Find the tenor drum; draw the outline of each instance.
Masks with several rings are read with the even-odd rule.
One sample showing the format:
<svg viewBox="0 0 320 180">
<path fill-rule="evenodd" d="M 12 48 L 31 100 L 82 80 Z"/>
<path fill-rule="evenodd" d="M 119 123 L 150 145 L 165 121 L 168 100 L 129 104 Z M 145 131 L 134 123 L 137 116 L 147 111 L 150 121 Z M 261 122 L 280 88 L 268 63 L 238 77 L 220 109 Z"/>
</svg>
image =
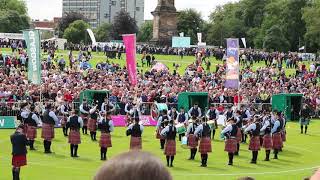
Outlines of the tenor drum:
<svg viewBox="0 0 320 180">
<path fill-rule="evenodd" d="M 177 133 L 180 134 L 184 134 L 186 132 L 186 128 L 185 128 L 184 124 L 181 123 L 176 125 Z"/>
</svg>

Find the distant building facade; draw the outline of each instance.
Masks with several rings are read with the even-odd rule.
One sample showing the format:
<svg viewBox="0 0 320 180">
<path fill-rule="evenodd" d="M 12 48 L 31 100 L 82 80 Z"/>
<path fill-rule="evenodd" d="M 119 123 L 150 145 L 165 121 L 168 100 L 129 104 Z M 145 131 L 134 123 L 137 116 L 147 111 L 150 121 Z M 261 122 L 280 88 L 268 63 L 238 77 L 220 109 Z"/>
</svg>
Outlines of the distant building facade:
<svg viewBox="0 0 320 180">
<path fill-rule="evenodd" d="M 123 10 L 129 13 L 131 17 L 133 17 L 137 22 L 139 27 L 144 21 L 144 0 L 63 0 L 63 14 L 71 12 L 78 12 L 82 14 L 89 20 L 89 24 L 94 28 L 98 27 L 101 24 L 106 22 L 108 23 L 112 23 L 114 18 L 119 11 Z"/>
</svg>

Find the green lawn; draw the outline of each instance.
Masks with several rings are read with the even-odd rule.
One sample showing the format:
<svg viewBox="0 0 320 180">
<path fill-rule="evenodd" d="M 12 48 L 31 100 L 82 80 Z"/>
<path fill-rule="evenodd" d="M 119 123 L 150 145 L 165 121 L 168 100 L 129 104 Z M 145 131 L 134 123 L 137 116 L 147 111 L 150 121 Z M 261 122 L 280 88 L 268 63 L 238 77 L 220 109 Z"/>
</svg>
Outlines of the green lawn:
<svg viewBox="0 0 320 180">
<path fill-rule="evenodd" d="M 213 179 L 230 180 L 243 176 L 252 176 L 259 180 L 300 180 L 307 176 L 311 175 L 316 167 L 320 167 L 319 156 L 320 158 L 320 141 L 320 121 L 313 121 L 310 126 L 308 135 L 301 135 L 299 132 L 299 125 L 296 123 L 288 123 L 287 127 L 288 135 L 288 140 L 285 144 L 285 148 L 279 155 L 280 160 L 272 160 L 269 162 L 264 162 L 264 151 L 260 151 L 257 165 L 250 164 L 251 153 L 247 149 L 249 145 L 241 145 L 240 156 L 235 158 L 233 167 L 227 166 L 227 154 L 223 151 L 224 145 L 223 141 L 217 139 L 213 143 L 213 152 L 209 156 L 207 169 L 199 167 L 200 163 L 200 156 L 198 153 L 195 161 L 190 161 L 186 160 L 189 156 L 189 150 L 181 148 L 178 144 L 176 157 L 174 163 L 175 167 L 170 169 L 175 180 L 182 180 L 188 178 L 188 180 L 196 180 Z M 79 147 L 79 152 L 80 158 L 76 159 L 69 157 L 69 145 L 66 138 L 62 136 L 62 129 L 56 129 L 56 138 L 53 143 L 52 148 L 55 154 L 47 155 L 43 154 L 42 139 L 38 138 L 35 145 L 38 150 L 28 153 L 28 165 L 22 169 L 21 174 L 22 180 L 56 180 L 58 179 L 87 180 L 92 178 L 98 168 L 103 162 L 100 161 L 99 146 L 97 142 L 91 142 L 89 136 L 82 136 L 82 143 Z M 11 179 L 11 147 L 9 137 L 13 130 L 0 130 L 0 164 L 1 174 L 0 179 L 6 180 Z M 112 136 L 113 147 L 108 152 L 109 158 L 127 150 L 129 145 L 129 138 L 125 136 L 125 128 L 116 128 Z M 154 134 L 155 127 L 147 127 L 143 136 L 143 150 L 150 152 L 161 158 L 165 164 L 165 157 L 159 147 L 159 141 L 155 139 Z M 39 130 L 38 136 L 41 135 Z"/>
</svg>

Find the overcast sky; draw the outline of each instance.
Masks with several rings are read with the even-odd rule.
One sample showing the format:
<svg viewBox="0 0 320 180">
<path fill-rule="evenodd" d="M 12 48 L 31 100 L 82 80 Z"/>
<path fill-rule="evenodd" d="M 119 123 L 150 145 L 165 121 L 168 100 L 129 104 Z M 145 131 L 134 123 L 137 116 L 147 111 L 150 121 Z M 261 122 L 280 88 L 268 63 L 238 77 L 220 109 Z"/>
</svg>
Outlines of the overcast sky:
<svg viewBox="0 0 320 180">
<path fill-rule="evenodd" d="M 25 0 L 27 4 L 29 16 L 33 19 L 48 19 L 50 20 L 54 18 L 52 17 L 60 17 L 62 14 L 62 0 Z M 213 9 L 218 5 L 222 5 L 228 2 L 234 2 L 239 0 L 176 0 L 175 4 L 178 10 L 182 10 L 188 8 L 193 8 L 197 10 L 197 11 L 201 11 L 203 18 L 208 19 L 208 16 Z M 150 12 L 154 10 L 157 4 L 157 0 L 145 0 L 145 19 L 152 19 L 153 17 Z"/>
</svg>

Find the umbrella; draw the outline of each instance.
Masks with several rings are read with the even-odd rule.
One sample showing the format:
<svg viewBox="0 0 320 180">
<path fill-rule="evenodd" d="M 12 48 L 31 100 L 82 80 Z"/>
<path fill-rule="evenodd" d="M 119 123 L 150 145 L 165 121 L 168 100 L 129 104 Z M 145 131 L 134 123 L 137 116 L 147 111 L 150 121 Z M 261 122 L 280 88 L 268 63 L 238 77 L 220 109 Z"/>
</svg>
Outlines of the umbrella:
<svg viewBox="0 0 320 180">
<path fill-rule="evenodd" d="M 151 70 L 162 71 L 168 71 L 169 70 L 167 66 L 161 63 L 156 63 L 152 68 Z"/>
</svg>

